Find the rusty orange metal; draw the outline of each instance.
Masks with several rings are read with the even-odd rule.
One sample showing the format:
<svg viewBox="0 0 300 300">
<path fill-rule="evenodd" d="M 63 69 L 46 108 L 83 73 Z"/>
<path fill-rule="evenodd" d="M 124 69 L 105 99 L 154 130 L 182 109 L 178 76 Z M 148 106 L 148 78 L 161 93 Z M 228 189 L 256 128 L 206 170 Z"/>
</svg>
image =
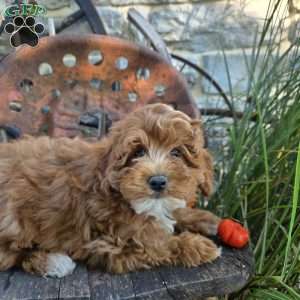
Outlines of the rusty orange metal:
<svg viewBox="0 0 300 300">
<path fill-rule="evenodd" d="M 107 119 L 113 122 L 122 118 L 129 112 L 148 103 L 163 102 L 169 104 L 193 117 L 198 117 L 198 110 L 188 90 L 187 85 L 181 74 L 154 51 L 127 41 L 111 37 L 98 35 L 72 36 L 58 35 L 60 36 L 42 38 L 36 48 L 24 46 L 5 58 L 0 65 L 0 125 L 14 126 L 22 130 L 22 134 L 38 135 L 47 134 L 53 136 L 65 136 L 72 137 L 77 136 L 92 137 L 98 135 L 97 130 L 80 125 L 81 116 L 86 113 L 97 111 L 105 112 Z"/>
</svg>

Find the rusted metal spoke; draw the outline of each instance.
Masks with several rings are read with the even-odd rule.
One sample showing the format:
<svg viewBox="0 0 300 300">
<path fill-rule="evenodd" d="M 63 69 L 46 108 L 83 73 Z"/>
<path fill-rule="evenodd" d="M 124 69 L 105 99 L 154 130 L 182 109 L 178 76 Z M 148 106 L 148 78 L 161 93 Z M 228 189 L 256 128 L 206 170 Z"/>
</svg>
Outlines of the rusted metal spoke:
<svg viewBox="0 0 300 300">
<path fill-rule="evenodd" d="M 186 63 L 185 63 L 181 66 L 180 71 L 181 72 L 182 72 L 186 66 Z"/>
</svg>

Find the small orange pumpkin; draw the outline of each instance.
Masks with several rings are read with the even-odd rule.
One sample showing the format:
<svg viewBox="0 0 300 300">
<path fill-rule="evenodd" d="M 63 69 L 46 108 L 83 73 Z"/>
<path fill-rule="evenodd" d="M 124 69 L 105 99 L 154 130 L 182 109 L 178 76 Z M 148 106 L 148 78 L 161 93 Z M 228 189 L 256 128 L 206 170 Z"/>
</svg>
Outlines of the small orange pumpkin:
<svg viewBox="0 0 300 300">
<path fill-rule="evenodd" d="M 218 227 L 218 234 L 221 240 L 226 244 L 232 247 L 237 248 L 242 248 L 248 243 L 249 239 L 249 233 L 247 229 L 237 222 L 234 221 L 230 219 L 225 219 L 220 222 L 220 223 Z"/>
</svg>

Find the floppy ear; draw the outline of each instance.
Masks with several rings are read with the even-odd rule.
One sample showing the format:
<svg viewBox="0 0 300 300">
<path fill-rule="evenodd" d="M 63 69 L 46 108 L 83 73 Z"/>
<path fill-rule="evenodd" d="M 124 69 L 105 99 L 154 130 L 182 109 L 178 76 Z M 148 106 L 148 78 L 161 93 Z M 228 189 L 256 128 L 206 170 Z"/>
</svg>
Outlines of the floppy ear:
<svg viewBox="0 0 300 300">
<path fill-rule="evenodd" d="M 199 185 L 200 189 L 204 196 L 209 196 L 212 194 L 213 190 L 213 163 L 211 155 L 210 155 L 206 149 L 201 149 L 201 169 L 202 175 L 199 181 Z"/>
<path fill-rule="evenodd" d="M 101 183 L 102 190 L 108 194 L 115 193 L 119 191 L 119 177 L 121 174 L 122 169 L 126 163 L 128 158 L 129 153 L 125 147 L 122 147 L 118 141 L 118 137 L 113 135 L 107 136 L 106 147 L 106 152 L 102 159 L 102 168 L 101 172 L 103 176 Z M 122 149 L 121 152 L 118 150 Z"/>
</svg>

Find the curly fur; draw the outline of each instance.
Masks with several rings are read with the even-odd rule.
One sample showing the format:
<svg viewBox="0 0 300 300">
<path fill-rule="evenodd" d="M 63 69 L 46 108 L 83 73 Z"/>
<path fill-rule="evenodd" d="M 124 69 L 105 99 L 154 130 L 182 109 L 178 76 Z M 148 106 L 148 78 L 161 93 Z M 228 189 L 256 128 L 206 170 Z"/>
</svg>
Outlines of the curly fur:
<svg viewBox="0 0 300 300">
<path fill-rule="evenodd" d="M 199 188 L 207 197 L 212 191 L 212 163 L 210 155 L 203 147 L 203 137 L 200 122 L 163 104 L 155 104 L 146 106 L 130 114 L 124 119 L 115 124 L 106 138 L 94 144 L 78 139 L 57 138 L 53 139 L 46 137 L 24 139 L 16 142 L 0 145 L 0 270 L 5 270 L 15 265 L 21 266 L 29 272 L 45 275 L 49 274 L 47 266 L 52 258 L 67 255 L 74 260 L 84 261 L 91 266 L 100 266 L 111 272 L 119 273 L 166 264 L 193 266 L 212 261 L 220 255 L 220 251 L 212 241 L 202 235 L 214 234 L 220 218 L 206 211 L 190 208 L 190 204 L 195 202 Z M 153 193 L 148 184 L 148 177 L 163 173 L 168 179 L 168 187 L 160 193 Z M 171 156 L 171 150 L 177 148 L 177 156 Z M 137 155 L 142 147 L 144 155 Z"/>
</svg>

